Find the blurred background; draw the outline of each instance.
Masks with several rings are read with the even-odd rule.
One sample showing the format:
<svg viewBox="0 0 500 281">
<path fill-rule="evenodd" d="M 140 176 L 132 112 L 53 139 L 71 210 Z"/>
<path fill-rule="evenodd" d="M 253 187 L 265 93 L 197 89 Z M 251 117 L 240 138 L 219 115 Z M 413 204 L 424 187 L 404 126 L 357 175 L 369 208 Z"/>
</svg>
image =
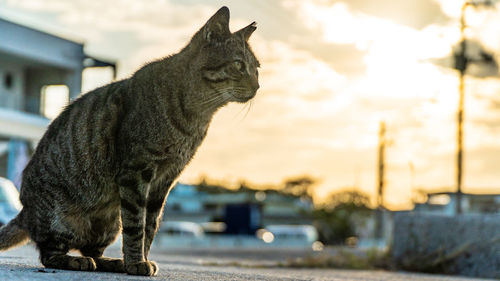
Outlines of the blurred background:
<svg viewBox="0 0 500 281">
<path fill-rule="evenodd" d="M 104 1 L 70 0 L 0 0 L 0 176 L 10 179 L 19 189 L 21 172 L 48 124 L 69 101 L 88 91 L 117 79 L 127 78 L 147 62 L 177 52 L 220 6 L 227 5 L 231 11 L 231 30 L 236 30 L 256 20 L 259 26 L 249 42 L 261 63 L 260 90 L 250 105 L 231 104 L 216 114 L 206 139 L 168 199 L 165 233 L 188 233 L 195 238 L 207 233 L 248 234 L 258 240 L 234 240 L 235 245 L 275 245 L 280 235 L 320 250 L 326 244 L 380 243 L 389 231 L 392 213 L 404 211 L 429 212 L 451 215 L 457 213 L 500 213 L 500 84 L 497 60 L 500 48 L 500 4 L 494 1 L 424 0 L 395 1 L 331 0 L 222 1 L 130 0 Z M 220 243 L 213 237 L 212 246 Z"/>
</svg>

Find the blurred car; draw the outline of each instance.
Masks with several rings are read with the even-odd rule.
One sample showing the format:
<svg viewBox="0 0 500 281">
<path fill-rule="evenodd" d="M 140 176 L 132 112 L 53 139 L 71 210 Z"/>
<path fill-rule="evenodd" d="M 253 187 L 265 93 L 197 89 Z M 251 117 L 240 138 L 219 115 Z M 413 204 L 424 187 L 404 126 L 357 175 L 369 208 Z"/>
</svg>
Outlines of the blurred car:
<svg viewBox="0 0 500 281">
<path fill-rule="evenodd" d="M 257 230 L 257 237 L 262 240 L 266 243 L 276 246 L 295 247 L 311 247 L 316 250 L 322 248 L 322 244 L 318 240 L 318 233 L 315 227 L 311 225 L 269 225 L 262 229 Z"/>
<path fill-rule="evenodd" d="M 155 238 L 153 242 L 154 244 L 154 248 L 178 248 L 195 247 L 200 245 L 206 242 L 206 237 L 203 228 L 200 224 L 192 222 L 184 221 L 163 221 Z"/>
<path fill-rule="evenodd" d="M 9 180 L 5 178 L 0 177 L 0 226 L 6 224 L 11 220 L 19 213 L 22 208 L 22 205 L 19 199 L 19 193 L 13 183 Z"/>
<path fill-rule="evenodd" d="M 159 233 L 162 233 L 170 235 L 177 235 L 185 237 L 200 237 L 204 236 L 204 231 L 201 225 L 193 222 L 183 221 L 166 221 L 161 224 L 159 229 Z"/>
<path fill-rule="evenodd" d="M 201 227 L 202 227 L 205 234 L 209 234 L 216 235 L 223 234 L 227 227 L 227 225 L 223 222 L 203 222 L 205 223 L 200 223 Z"/>
</svg>

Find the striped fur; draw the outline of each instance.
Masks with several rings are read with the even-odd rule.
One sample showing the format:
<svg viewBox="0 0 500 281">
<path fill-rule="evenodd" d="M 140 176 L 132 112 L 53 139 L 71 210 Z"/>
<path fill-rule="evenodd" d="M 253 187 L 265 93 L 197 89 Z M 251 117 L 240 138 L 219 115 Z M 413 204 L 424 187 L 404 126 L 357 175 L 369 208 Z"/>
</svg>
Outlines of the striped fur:
<svg viewBox="0 0 500 281">
<path fill-rule="evenodd" d="M 146 65 L 129 78 L 105 86 L 83 95 L 72 103 L 51 123 L 24 172 L 21 191 L 22 215 L 0 230 L 0 249 L 6 249 L 31 237 L 38 247 L 42 264 L 47 267 L 76 270 L 95 270 L 121 272 L 137 275 L 155 275 L 158 269 L 147 257 L 162 214 L 165 201 L 172 184 L 193 156 L 204 138 L 214 113 L 228 102 L 244 102 L 254 97 L 259 86 L 257 72 L 258 62 L 246 41 L 255 28 L 254 23 L 233 34 L 229 30 L 229 10 L 224 6 L 195 34 L 188 45 L 177 54 Z M 119 234 L 121 228 L 123 235 L 123 260 L 102 257 L 103 251 Z M 76 249 L 83 253 L 81 257 L 67 256 L 69 249 Z"/>
</svg>

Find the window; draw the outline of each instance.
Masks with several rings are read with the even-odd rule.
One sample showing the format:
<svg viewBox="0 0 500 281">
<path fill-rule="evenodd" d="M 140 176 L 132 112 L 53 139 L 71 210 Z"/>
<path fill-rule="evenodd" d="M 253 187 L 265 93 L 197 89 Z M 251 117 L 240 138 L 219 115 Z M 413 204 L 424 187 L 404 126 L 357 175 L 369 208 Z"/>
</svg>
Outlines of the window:
<svg viewBox="0 0 500 281">
<path fill-rule="evenodd" d="M 41 103 L 40 101 L 41 109 L 40 108 L 41 114 L 50 119 L 56 118 L 67 104 L 68 104 L 69 100 L 69 88 L 65 85 L 49 85 L 42 87 L 41 94 Z"/>
<path fill-rule="evenodd" d="M 13 74 L 9 72 L 8 71 L 5 75 L 4 80 L 4 87 L 8 90 L 12 89 L 14 81 L 13 81 L 14 79 Z"/>
<path fill-rule="evenodd" d="M 113 73 L 113 69 L 110 67 L 92 67 L 88 68 L 85 68 L 82 73 L 82 93 L 85 93 L 107 84 L 114 80 Z"/>
</svg>

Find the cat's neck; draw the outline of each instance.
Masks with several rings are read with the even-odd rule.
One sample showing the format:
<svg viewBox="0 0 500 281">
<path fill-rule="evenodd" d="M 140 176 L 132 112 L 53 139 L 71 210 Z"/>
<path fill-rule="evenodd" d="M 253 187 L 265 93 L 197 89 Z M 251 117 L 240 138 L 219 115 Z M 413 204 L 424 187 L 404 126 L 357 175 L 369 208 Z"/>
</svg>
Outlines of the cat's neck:
<svg viewBox="0 0 500 281">
<path fill-rule="evenodd" d="M 203 82 L 200 75 L 196 75 L 189 67 L 190 66 L 189 55 L 181 53 L 150 63 L 137 72 L 132 78 L 140 85 L 149 84 L 148 88 L 152 90 L 146 94 L 154 96 L 159 102 L 161 106 L 169 109 L 171 113 L 176 115 L 175 118 L 182 118 L 186 125 L 196 127 L 203 130 L 208 126 L 214 114 L 223 104 L 214 104 L 206 101 L 203 97 L 210 96 L 208 93 L 204 93 Z"/>
</svg>

